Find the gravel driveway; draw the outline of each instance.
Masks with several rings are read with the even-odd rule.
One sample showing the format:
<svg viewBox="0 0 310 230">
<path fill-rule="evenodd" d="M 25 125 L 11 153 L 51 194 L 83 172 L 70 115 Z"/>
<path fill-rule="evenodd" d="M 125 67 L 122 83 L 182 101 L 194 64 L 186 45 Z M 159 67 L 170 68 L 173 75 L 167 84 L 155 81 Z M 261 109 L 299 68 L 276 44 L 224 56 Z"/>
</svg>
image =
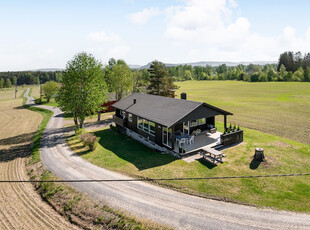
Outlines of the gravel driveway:
<svg viewBox="0 0 310 230">
<path fill-rule="evenodd" d="M 290 229 L 310 229 L 310 215 L 283 211 L 276 211 L 269 209 L 264 209 L 212 200 L 196 197 L 160 187 L 144 182 L 86 182 L 82 183 L 69 183 L 80 191 L 87 193 L 95 199 L 104 201 L 112 207 L 117 208 L 141 218 L 147 219 L 179 229 Z M 57 107 L 39 106 L 54 111 L 54 114 L 47 126 L 42 139 L 41 148 L 41 158 L 45 166 L 60 178 L 65 179 L 130 179 L 129 177 L 98 167 L 75 155 L 69 148 L 66 143 L 63 133 L 63 116 L 61 111 Z"/>
</svg>

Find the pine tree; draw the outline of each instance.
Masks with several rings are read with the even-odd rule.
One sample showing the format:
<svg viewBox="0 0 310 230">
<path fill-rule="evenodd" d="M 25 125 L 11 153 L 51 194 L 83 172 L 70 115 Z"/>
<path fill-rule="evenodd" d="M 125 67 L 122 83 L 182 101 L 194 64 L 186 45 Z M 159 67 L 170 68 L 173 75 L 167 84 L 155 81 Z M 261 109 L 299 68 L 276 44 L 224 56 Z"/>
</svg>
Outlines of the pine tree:
<svg viewBox="0 0 310 230">
<path fill-rule="evenodd" d="M 148 93 L 151 94 L 169 97 L 174 97 L 174 91 L 179 87 L 174 84 L 173 82 L 173 78 L 169 75 L 168 70 L 164 63 L 163 63 L 156 60 L 154 61 L 153 61 L 149 69 L 148 70 L 150 73 L 150 80 L 149 78 L 150 83 L 147 89 L 148 89 Z"/>
</svg>

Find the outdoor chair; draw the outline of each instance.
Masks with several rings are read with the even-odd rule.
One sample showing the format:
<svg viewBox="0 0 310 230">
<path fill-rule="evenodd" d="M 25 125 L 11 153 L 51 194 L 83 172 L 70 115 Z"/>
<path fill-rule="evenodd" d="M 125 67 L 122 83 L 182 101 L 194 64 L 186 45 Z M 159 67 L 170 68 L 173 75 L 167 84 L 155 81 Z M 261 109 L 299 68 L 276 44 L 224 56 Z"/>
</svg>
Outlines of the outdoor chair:
<svg viewBox="0 0 310 230">
<path fill-rule="evenodd" d="M 187 143 L 190 144 L 194 144 L 194 140 L 195 136 L 193 134 L 188 140 L 187 138 Z"/>
<path fill-rule="evenodd" d="M 182 147 L 182 144 L 186 145 L 186 140 L 187 139 L 183 138 L 182 139 L 178 141 L 179 148 L 180 147 Z"/>
</svg>

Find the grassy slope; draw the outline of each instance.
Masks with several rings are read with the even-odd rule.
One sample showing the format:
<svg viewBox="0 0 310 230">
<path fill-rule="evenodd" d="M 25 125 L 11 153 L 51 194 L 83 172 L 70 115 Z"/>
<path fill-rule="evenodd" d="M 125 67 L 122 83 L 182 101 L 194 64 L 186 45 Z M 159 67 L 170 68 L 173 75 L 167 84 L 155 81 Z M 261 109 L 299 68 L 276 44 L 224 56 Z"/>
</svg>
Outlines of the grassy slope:
<svg viewBox="0 0 310 230">
<path fill-rule="evenodd" d="M 178 97 L 181 92 L 186 92 L 189 100 L 202 101 L 219 107 L 234 113 L 234 115 L 228 117 L 228 122 L 240 124 L 240 126 L 258 130 L 295 140 L 299 142 L 310 144 L 310 137 L 309 133 L 310 121 L 309 117 L 310 111 L 310 83 L 280 82 L 258 83 L 253 83 L 233 81 L 185 81 L 176 83 L 181 87 L 177 92 Z M 223 118 L 218 115 L 217 120 L 223 122 Z"/>
</svg>

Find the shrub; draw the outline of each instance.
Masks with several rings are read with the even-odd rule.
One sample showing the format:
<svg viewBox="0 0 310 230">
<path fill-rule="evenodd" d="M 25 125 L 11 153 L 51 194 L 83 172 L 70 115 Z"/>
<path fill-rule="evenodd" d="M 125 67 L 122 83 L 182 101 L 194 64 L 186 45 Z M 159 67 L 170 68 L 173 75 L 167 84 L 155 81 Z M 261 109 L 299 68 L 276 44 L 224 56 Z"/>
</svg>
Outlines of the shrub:
<svg viewBox="0 0 310 230">
<path fill-rule="evenodd" d="M 97 138 L 94 134 L 90 133 L 83 133 L 82 135 L 81 133 L 80 139 L 86 147 L 87 145 L 91 151 L 95 150 L 97 146 Z"/>
<path fill-rule="evenodd" d="M 85 133 L 85 129 L 81 129 L 76 127 L 75 130 L 75 135 L 77 136 L 81 135 Z"/>
</svg>

